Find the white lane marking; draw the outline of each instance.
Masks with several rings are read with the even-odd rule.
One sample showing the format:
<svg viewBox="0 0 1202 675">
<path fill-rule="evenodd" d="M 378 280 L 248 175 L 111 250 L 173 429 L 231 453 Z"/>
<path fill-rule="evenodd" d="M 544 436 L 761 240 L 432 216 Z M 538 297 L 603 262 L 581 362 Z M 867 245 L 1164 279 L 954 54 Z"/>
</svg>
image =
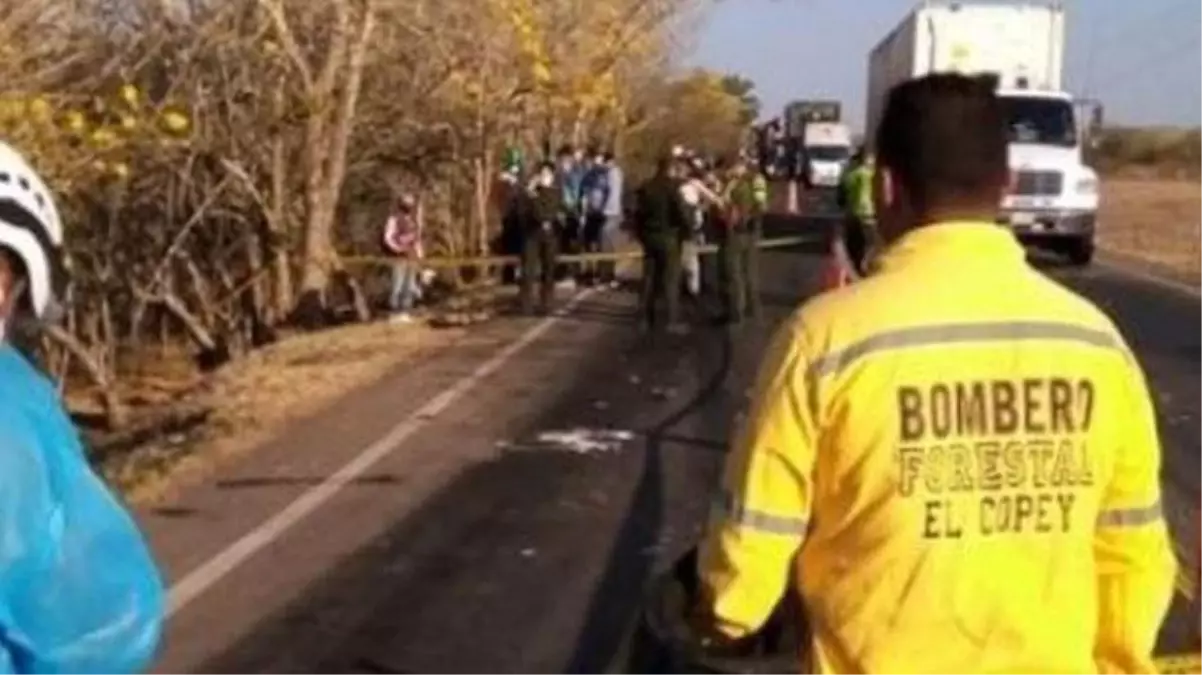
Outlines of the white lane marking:
<svg viewBox="0 0 1202 675">
<path fill-rule="evenodd" d="M 368 446 L 336 472 L 302 494 L 287 506 L 180 579 L 168 592 L 167 617 L 173 616 L 254 555 L 279 538 L 288 530 L 326 503 L 342 489 L 396 449 L 400 445 L 448 407 L 562 320 L 560 316 L 551 316 L 541 321 L 478 367 L 400 422 L 382 437 Z M 565 309 L 570 311 L 594 291 L 589 290 L 579 293 L 570 300 Z"/>
</svg>

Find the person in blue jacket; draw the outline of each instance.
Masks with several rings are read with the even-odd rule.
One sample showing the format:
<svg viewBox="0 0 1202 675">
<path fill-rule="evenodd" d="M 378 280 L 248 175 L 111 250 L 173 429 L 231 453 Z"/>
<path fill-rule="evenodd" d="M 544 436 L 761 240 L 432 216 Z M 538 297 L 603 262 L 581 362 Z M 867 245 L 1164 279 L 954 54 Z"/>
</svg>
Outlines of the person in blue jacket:
<svg viewBox="0 0 1202 675">
<path fill-rule="evenodd" d="M 164 589 L 158 570 L 134 521 L 90 466 L 77 433 L 53 385 L 5 338 L 0 345 L 0 671 L 12 673 L 137 672 L 148 668 L 159 644 L 164 614 Z M 46 319 L 54 304 L 54 290 L 62 279 L 62 225 L 50 191 L 19 153 L 0 142 L 0 335 L 12 335 L 15 323 Z"/>
</svg>

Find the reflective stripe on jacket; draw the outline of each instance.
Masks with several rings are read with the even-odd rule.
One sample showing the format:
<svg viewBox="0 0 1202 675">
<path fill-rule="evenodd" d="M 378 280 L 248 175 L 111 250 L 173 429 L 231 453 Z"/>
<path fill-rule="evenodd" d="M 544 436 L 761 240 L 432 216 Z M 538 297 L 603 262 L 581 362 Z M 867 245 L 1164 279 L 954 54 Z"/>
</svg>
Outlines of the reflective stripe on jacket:
<svg viewBox="0 0 1202 675">
<path fill-rule="evenodd" d="M 814 663 L 823 672 L 1155 672 L 1150 653 L 1172 594 L 1175 565 L 1160 508 L 1160 452 L 1153 408 L 1140 366 L 1109 319 L 1091 304 L 1028 266 L 1022 248 L 1008 231 L 985 223 L 946 223 L 913 230 L 885 252 L 877 275 L 807 302 L 777 334 L 761 369 L 752 409 L 739 431 L 700 558 L 702 580 L 721 630 L 736 637 L 761 627 L 793 578 L 810 617 Z"/>
</svg>

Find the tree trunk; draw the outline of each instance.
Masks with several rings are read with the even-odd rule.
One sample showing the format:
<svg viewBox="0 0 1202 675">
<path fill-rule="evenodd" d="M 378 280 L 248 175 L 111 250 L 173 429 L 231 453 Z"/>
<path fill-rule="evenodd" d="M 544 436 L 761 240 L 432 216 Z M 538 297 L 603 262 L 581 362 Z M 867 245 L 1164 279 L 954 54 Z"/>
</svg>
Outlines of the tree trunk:
<svg viewBox="0 0 1202 675">
<path fill-rule="evenodd" d="M 267 306 L 266 279 L 259 273 L 264 267 L 264 246 L 262 241 L 263 237 L 257 232 L 246 236 L 244 240 L 245 252 L 247 259 L 248 272 L 255 277 L 246 289 L 253 311 L 256 316 L 263 316 Z"/>
<path fill-rule="evenodd" d="M 348 51 L 349 8 L 340 3 L 338 20 L 325 69 L 314 98 L 308 129 L 309 163 L 306 183 L 308 215 L 304 237 L 301 291 L 295 313 L 298 323 L 307 328 L 315 328 L 327 323 L 325 291 L 329 284 L 332 259 L 335 254 L 332 234 L 337 205 L 345 175 L 346 156 L 355 121 L 355 116 L 366 58 L 376 19 L 376 6 L 374 0 L 367 0 L 356 36 Z M 335 108 L 333 78 L 342 68 L 344 56 L 346 73 Z"/>
<path fill-rule="evenodd" d="M 197 356 L 197 363 L 202 371 L 211 371 L 231 360 L 231 354 L 227 342 L 223 339 L 216 338 L 210 330 L 191 312 L 187 308 L 184 302 L 173 293 L 167 292 L 155 299 L 166 311 L 177 318 L 184 326 L 190 338 L 196 343 L 200 350 Z"/>
<path fill-rule="evenodd" d="M 80 362 L 89 377 L 98 388 L 108 427 L 114 430 L 121 428 L 128 422 L 128 411 L 115 390 L 111 372 L 73 335 L 58 325 L 44 325 L 43 331 L 47 338 L 59 345 Z"/>
<path fill-rule="evenodd" d="M 272 298 L 268 321 L 276 322 L 286 315 L 294 300 L 293 279 L 286 236 L 290 222 L 288 209 L 289 197 L 288 191 L 289 175 L 285 139 L 277 132 L 272 139 L 271 156 L 271 203 L 266 225 L 267 230 L 262 238 L 264 246 L 263 256 L 272 266 Z M 282 83 L 275 91 L 273 103 L 275 116 L 280 119 L 284 114 L 285 104 Z"/>
</svg>

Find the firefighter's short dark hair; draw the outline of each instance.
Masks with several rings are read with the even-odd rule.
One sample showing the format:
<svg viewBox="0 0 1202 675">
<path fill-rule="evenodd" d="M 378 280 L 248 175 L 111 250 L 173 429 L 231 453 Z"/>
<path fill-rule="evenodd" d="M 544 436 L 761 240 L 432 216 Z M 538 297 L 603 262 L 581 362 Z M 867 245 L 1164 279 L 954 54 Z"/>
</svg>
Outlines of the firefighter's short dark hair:
<svg viewBox="0 0 1202 675">
<path fill-rule="evenodd" d="M 950 208 L 977 207 L 996 202 L 1007 181 L 1007 138 L 1004 106 L 996 93 L 997 77 L 953 74 L 933 74 L 899 84 L 891 90 L 876 134 L 875 147 L 877 164 L 888 169 L 906 191 L 920 213 Z"/>
</svg>

